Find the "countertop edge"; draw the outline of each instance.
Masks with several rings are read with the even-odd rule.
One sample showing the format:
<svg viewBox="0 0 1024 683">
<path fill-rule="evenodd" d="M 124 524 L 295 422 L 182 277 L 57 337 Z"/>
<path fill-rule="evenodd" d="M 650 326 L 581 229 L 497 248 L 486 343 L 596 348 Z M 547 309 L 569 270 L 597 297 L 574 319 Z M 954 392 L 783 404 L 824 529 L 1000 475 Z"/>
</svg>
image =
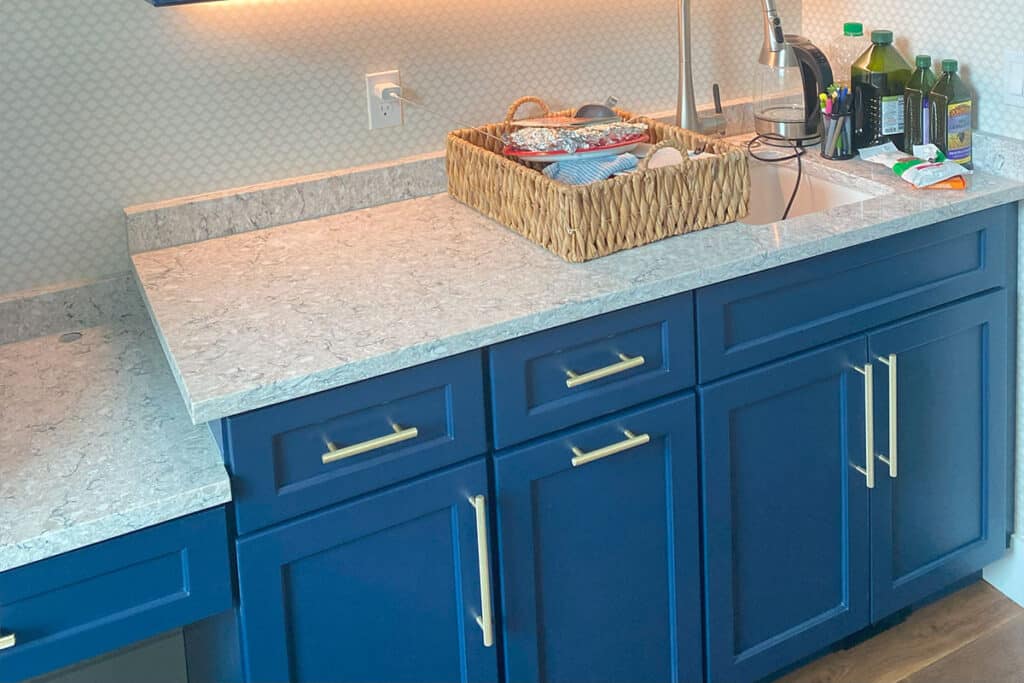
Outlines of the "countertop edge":
<svg viewBox="0 0 1024 683">
<path fill-rule="evenodd" d="M 0 547 L 0 573 L 26 566 L 162 524 L 228 504 L 232 501 L 230 480 L 225 469 L 223 480 L 197 489 L 192 489 L 150 505 L 141 506 L 69 527 L 56 529 L 28 540 Z M 182 503 L 198 496 L 200 501 L 187 505 Z"/>
<path fill-rule="evenodd" d="M 318 393 L 539 332 L 636 305 L 686 292 L 906 232 L 938 222 L 1002 205 L 1024 201 L 1024 184 L 978 196 L 962 198 L 957 202 L 837 234 L 825 233 L 818 239 L 720 264 L 716 267 L 570 303 L 551 309 L 371 358 L 351 362 L 335 368 L 269 384 L 256 389 L 233 393 L 206 400 L 192 400 L 186 388 L 143 289 L 143 297 L 154 321 L 158 336 L 193 421 L 197 425 Z"/>
</svg>

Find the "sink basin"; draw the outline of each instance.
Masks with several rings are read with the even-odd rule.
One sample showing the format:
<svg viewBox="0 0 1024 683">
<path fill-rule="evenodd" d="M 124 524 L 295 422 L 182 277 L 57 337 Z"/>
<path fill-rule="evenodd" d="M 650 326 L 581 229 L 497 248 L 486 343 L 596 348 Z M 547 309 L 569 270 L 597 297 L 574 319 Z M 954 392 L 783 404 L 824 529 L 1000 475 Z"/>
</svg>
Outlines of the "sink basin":
<svg viewBox="0 0 1024 683">
<path fill-rule="evenodd" d="M 798 176 L 795 161 L 775 164 L 751 162 L 751 196 L 748 215 L 740 222 L 752 225 L 770 224 L 780 221 L 791 196 Z M 793 218 L 823 211 L 840 206 L 864 201 L 876 196 L 808 173 L 805 165 L 801 186 L 788 218 Z"/>
</svg>

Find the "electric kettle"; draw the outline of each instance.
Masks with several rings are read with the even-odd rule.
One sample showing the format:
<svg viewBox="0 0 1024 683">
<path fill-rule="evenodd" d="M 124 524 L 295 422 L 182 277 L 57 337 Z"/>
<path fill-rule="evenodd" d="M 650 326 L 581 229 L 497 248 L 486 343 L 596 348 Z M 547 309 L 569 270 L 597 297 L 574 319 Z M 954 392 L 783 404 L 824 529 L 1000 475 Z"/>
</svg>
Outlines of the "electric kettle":
<svg viewBox="0 0 1024 683">
<path fill-rule="evenodd" d="M 819 143 L 823 132 L 823 125 L 819 97 L 833 82 L 832 69 L 824 53 L 804 37 L 784 34 L 775 0 L 764 0 L 764 42 L 755 74 L 753 99 L 755 131 L 769 142 L 777 142 L 787 146 L 809 146 Z"/>
</svg>

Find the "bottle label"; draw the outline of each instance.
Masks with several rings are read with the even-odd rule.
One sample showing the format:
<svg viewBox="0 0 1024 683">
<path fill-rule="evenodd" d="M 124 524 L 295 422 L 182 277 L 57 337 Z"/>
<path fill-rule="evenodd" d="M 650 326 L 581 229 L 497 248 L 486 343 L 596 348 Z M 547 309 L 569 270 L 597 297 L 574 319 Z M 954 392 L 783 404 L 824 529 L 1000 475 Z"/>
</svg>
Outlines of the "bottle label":
<svg viewBox="0 0 1024 683">
<path fill-rule="evenodd" d="M 951 160 L 961 164 L 970 164 L 972 160 L 972 102 L 961 102 L 948 105 L 947 134 L 947 157 Z"/>
<path fill-rule="evenodd" d="M 904 133 L 905 129 L 905 97 L 901 95 L 899 96 L 890 96 L 881 98 L 881 135 L 899 135 Z"/>
</svg>

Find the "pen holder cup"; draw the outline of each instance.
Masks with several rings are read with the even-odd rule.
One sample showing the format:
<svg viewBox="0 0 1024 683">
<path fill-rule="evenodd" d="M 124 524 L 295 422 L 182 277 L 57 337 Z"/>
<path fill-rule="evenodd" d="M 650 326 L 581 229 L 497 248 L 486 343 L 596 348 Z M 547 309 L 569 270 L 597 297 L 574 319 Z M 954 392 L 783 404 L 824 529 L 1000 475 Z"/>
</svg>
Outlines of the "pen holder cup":
<svg viewBox="0 0 1024 683">
<path fill-rule="evenodd" d="M 821 156 L 826 159 L 836 161 L 855 159 L 856 153 L 853 143 L 853 117 L 851 112 L 846 114 L 823 114 L 824 128 L 824 133 L 821 144 Z"/>
</svg>

